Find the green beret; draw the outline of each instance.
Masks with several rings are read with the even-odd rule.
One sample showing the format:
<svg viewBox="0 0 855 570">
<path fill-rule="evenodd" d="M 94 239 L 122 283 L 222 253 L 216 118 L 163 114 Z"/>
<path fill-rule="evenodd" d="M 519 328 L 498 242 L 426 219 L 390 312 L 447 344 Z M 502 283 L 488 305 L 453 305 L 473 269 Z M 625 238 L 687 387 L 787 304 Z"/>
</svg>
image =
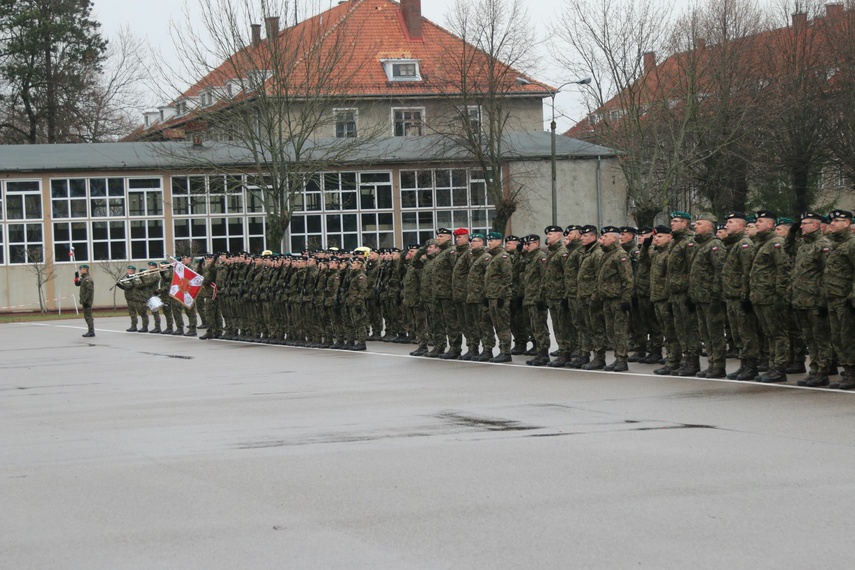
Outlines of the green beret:
<svg viewBox="0 0 855 570">
<path fill-rule="evenodd" d="M 127 268 L 128 269 L 130 269 L 136 271 L 137 269 L 136 267 L 132 265 L 128 265 Z"/>
<path fill-rule="evenodd" d="M 710 222 L 714 224 L 718 223 L 718 221 L 716 217 L 713 213 L 708 212 L 704 212 L 698 216 L 697 220 L 702 220 Z"/>
<path fill-rule="evenodd" d="M 83 269 L 89 269 L 89 265 L 87 264 L 82 264 L 78 266 L 80 267 L 78 268 Z"/>
<path fill-rule="evenodd" d="M 498 232 L 491 232 L 487 234 L 487 239 L 490 240 L 502 240 L 504 235 Z"/>
<path fill-rule="evenodd" d="M 481 239 L 479 240 L 485 241 L 486 239 L 485 235 L 481 233 L 474 233 L 470 235 L 470 240 L 477 239 Z"/>
<path fill-rule="evenodd" d="M 779 217 L 776 221 L 776 226 L 783 225 L 794 225 L 795 221 L 792 219 L 788 217 Z"/>
<path fill-rule="evenodd" d="M 151 262 L 148 262 L 148 266 L 157 267 L 158 265 L 158 263 L 153 261 L 149 261 Z"/>
<path fill-rule="evenodd" d="M 671 214 L 671 218 L 679 218 L 689 220 L 691 220 L 691 216 L 689 213 L 682 211 L 672 211 Z"/>
<path fill-rule="evenodd" d="M 746 223 L 756 223 L 757 220 L 755 216 L 751 214 L 750 214 L 745 217 Z"/>
</svg>

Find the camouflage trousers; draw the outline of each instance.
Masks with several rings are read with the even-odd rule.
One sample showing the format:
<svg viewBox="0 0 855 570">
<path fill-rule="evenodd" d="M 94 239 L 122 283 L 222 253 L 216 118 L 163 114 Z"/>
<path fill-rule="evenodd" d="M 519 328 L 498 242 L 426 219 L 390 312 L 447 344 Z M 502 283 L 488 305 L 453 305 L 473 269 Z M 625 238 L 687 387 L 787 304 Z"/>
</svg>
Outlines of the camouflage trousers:
<svg viewBox="0 0 855 570">
<path fill-rule="evenodd" d="M 629 313 L 621 308 L 621 299 L 606 299 L 602 301 L 603 318 L 606 326 L 606 335 L 613 348 L 616 360 L 626 360 L 628 356 L 629 324 Z"/>
<path fill-rule="evenodd" d="M 663 332 L 653 303 L 648 296 L 642 296 L 637 298 L 637 306 L 633 306 L 631 314 L 631 321 L 635 332 L 639 350 L 646 350 L 650 352 L 656 353 L 660 352 L 663 346 Z"/>
<path fill-rule="evenodd" d="M 682 351 L 674 324 L 674 318 L 669 301 L 658 301 L 653 303 L 656 316 L 661 331 L 664 338 L 664 347 L 666 351 L 667 365 L 673 369 L 679 368 L 682 357 Z"/>
<path fill-rule="evenodd" d="M 86 324 L 89 332 L 94 332 L 94 322 L 93 313 L 91 305 L 82 307 L 83 313 L 83 317 Z"/>
<path fill-rule="evenodd" d="M 849 310 L 845 299 L 834 299 L 828 301 L 829 322 L 833 347 L 839 363 L 844 366 L 855 366 L 855 315 Z"/>
<path fill-rule="evenodd" d="M 205 305 L 205 316 L 204 320 L 206 325 L 211 330 L 207 331 L 211 334 L 218 334 L 222 333 L 222 315 L 219 306 L 219 299 L 207 298 Z"/>
<path fill-rule="evenodd" d="M 769 367 L 777 369 L 785 369 L 790 362 L 790 347 L 788 327 L 788 305 L 782 304 L 755 304 L 754 310 L 763 333 L 767 340 L 769 352 Z"/>
<path fill-rule="evenodd" d="M 428 345 L 430 334 L 424 310 L 421 305 L 416 305 L 414 306 L 404 307 L 409 314 L 412 328 L 411 332 L 415 335 L 419 348 L 426 348 Z"/>
<path fill-rule="evenodd" d="M 483 327 L 482 318 L 482 305 L 478 303 L 465 303 L 463 306 L 466 325 L 465 336 L 466 334 L 466 343 L 468 348 L 474 350 L 478 349 L 482 342 Z"/>
<path fill-rule="evenodd" d="M 745 313 L 740 299 L 726 299 L 726 305 L 727 315 L 730 326 L 733 342 L 739 351 L 741 359 L 758 359 L 760 356 L 760 349 L 758 333 L 758 323 L 754 314 Z"/>
<path fill-rule="evenodd" d="M 359 344 L 364 344 L 368 335 L 368 331 L 369 323 L 366 308 L 363 302 L 356 302 L 348 307 L 350 324 L 348 332 L 348 340 L 355 342 Z"/>
<path fill-rule="evenodd" d="M 579 330 L 584 330 L 584 334 L 581 336 L 582 342 L 580 346 L 580 351 L 584 354 L 588 354 L 593 350 L 599 358 L 604 358 L 606 342 L 605 337 L 605 332 L 606 326 L 604 320 L 602 303 L 589 298 L 579 299 L 580 307 L 580 311 L 584 320 L 584 326 Z"/>
<path fill-rule="evenodd" d="M 458 320 L 458 315 L 456 310 L 456 306 L 453 300 L 448 298 L 434 300 L 434 310 L 433 335 L 436 346 L 447 346 L 451 349 L 460 351 L 462 344 L 462 335 Z"/>
<path fill-rule="evenodd" d="M 811 357 L 810 368 L 811 373 L 822 372 L 828 372 L 831 366 L 833 355 L 831 331 L 828 314 L 820 315 L 818 309 L 797 309 L 795 317 L 801 329 L 802 335 Z"/>
<path fill-rule="evenodd" d="M 672 310 L 674 317 L 674 325 L 684 358 L 691 357 L 699 358 L 701 350 L 696 311 L 690 308 L 689 299 L 688 294 L 678 294 L 671 297 L 670 301 Z"/>
<path fill-rule="evenodd" d="M 138 321 L 138 308 L 136 304 L 126 299 L 128 312 L 130 319 L 131 323 L 131 327 L 137 327 Z"/>
<path fill-rule="evenodd" d="M 365 307 L 367 312 L 366 319 L 368 322 L 371 329 L 371 336 L 380 336 L 383 331 L 383 316 L 380 303 L 379 298 L 374 296 L 373 290 L 369 290 L 370 298 L 365 301 Z"/>
<path fill-rule="evenodd" d="M 540 309 L 537 304 L 529 304 L 524 306 L 528 310 L 529 320 L 529 330 L 539 353 L 548 353 L 550 346 L 550 339 L 548 325 L 548 309 L 542 304 Z"/>
<path fill-rule="evenodd" d="M 549 314 L 551 317 L 554 334 L 559 350 L 563 356 L 568 357 L 576 348 L 575 336 L 577 336 L 570 316 L 569 305 L 564 299 L 548 299 L 547 302 Z M 538 344 L 539 350 L 542 346 Z"/>
<path fill-rule="evenodd" d="M 166 295 L 157 295 L 163 304 L 160 310 L 152 313 L 152 318 L 156 329 L 157 328 L 161 328 L 161 313 L 163 314 L 166 325 L 166 329 L 173 329 L 173 316 L 170 304 L 171 299 Z"/>
<path fill-rule="evenodd" d="M 725 312 L 721 299 L 708 303 L 697 303 L 696 311 L 699 335 L 707 351 L 709 367 L 713 369 L 724 370 L 726 365 L 725 317 Z"/>
<path fill-rule="evenodd" d="M 514 342 L 522 345 L 532 339 L 532 332 L 530 328 L 530 320 L 528 310 L 523 304 L 523 299 L 519 297 L 511 298 L 510 315 L 511 331 Z"/>
<path fill-rule="evenodd" d="M 495 331 L 498 341 L 499 349 L 502 354 L 510 354 L 512 337 L 510 325 L 510 298 L 499 298 L 497 299 L 489 299 L 489 314 L 492 327 Z"/>
</svg>

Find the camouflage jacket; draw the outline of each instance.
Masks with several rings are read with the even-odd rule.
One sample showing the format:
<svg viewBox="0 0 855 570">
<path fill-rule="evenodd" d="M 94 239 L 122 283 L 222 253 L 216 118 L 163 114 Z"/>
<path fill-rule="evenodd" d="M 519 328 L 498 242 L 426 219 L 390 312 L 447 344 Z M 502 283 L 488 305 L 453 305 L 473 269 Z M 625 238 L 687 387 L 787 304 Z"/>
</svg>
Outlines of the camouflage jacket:
<svg viewBox="0 0 855 570">
<path fill-rule="evenodd" d="M 648 252 L 650 261 L 650 300 L 655 303 L 660 302 L 667 302 L 670 296 L 667 284 L 668 263 L 670 258 L 670 252 L 673 242 L 669 242 L 664 246 L 650 248 Z"/>
<path fill-rule="evenodd" d="M 631 302 L 633 287 L 633 275 L 631 261 L 629 255 L 619 244 L 615 243 L 602 248 L 602 255 L 597 272 L 597 290 L 594 295 L 594 300 L 612 300 L 616 299 L 622 302 Z"/>
<path fill-rule="evenodd" d="M 526 259 L 526 270 L 523 277 L 524 289 L 524 298 L 523 302 L 524 306 L 533 306 L 545 300 L 544 287 L 547 286 L 544 277 L 548 261 L 547 255 L 543 250 L 539 249 L 534 251 L 522 254 Z"/>
<path fill-rule="evenodd" d="M 402 305 L 413 308 L 420 307 L 422 303 L 420 293 L 421 270 L 416 268 L 412 263 L 404 262 L 405 270 L 402 285 Z"/>
<path fill-rule="evenodd" d="M 672 298 L 679 295 L 687 294 L 689 287 L 689 277 L 694 249 L 694 242 L 687 229 L 671 233 L 673 237 L 672 246 L 669 255 L 667 283 L 668 285 L 669 294 Z"/>
<path fill-rule="evenodd" d="M 467 244 L 463 246 L 456 246 L 454 254 L 456 260 L 452 272 L 452 298 L 457 302 L 466 302 L 468 286 L 468 274 L 472 257 L 469 254 L 470 246 Z"/>
<path fill-rule="evenodd" d="M 695 236 L 694 255 L 690 271 L 689 288 L 689 295 L 693 301 L 701 303 L 708 303 L 722 300 L 722 271 L 726 255 L 726 249 L 722 241 L 711 232 L 707 234 Z"/>
<path fill-rule="evenodd" d="M 453 269 L 457 259 L 456 247 L 452 246 L 449 240 L 442 245 L 433 262 L 432 276 L 433 296 L 436 299 L 452 299 L 452 281 Z"/>
<path fill-rule="evenodd" d="M 803 235 L 802 242 L 796 253 L 793 265 L 790 300 L 793 307 L 797 309 L 813 309 L 825 304 L 822 284 L 826 263 L 831 251 L 831 242 L 819 231 L 815 231 L 808 234 Z"/>
<path fill-rule="evenodd" d="M 484 290 L 484 277 L 487 266 L 491 259 L 484 248 L 476 250 L 470 249 L 470 258 L 471 256 L 470 269 L 467 278 L 467 303 L 481 303 L 485 297 Z"/>
<path fill-rule="evenodd" d="M 779 304 L 789 304 L 791 261 L 784 248 L 784 239 L 776 235 L 771 231 L 757 234 L 757 246 L 749 278 L 750 296 L 751 302 L 760 305 Z"/>
<path fill-rule="evenodd" d="M 832 249 L 829 253 L 823 274 L 823 286 L 824 298 L 829 304 L 838 303 L 845 298 L 855 302 L 855 237 L 846 229 L 842 232 L 828 234 Z"/>
<path fill-rule="evenodd" d="M 725 260 L 722 270 L 722 291 L 724 299 L 748 299 L 750 290 L 749 283 L 750 272 L 756 248 L 754 242 L 741 231 L 736 234 L 727 236 L 723 241 L 727 249 Z"/>
<path fill-rule="evenodd" d="M 357 307 L 364 303 L 367 298 L 369 293 L 368 280 L 364 269 L 356 269 L 349 272 L 351 273 L 346 295 L 346 305 L 349 307 Z"/>
<path fill-rule="evenodd" d="M 485 270 L 484 279 L 484 294 L 489 299 L 495 299 L 502 298 L 510 300 L 511 296 L 511 290 L 513 282 L 513 263 L 509 254 L 500 246 L 487 251 L 491 258 Z"/>
<path fill-rule="evenodd" d="M 558 241 L 548 246 L 548 250 L 543 277 L 544 298 L 553 301 L 564 299 L 565 294 L 564 281 L 564 274 L 565 264 L 569 255 L 561 240 Z"/>
<path fill-rule="evenodd" d="M 564 293 L 566 298 L 571 299 L 577 298 L 578 294 L 578 277 L 580 266 L 584 253 L 584 249 L 579 240 L 575 240 L 567 247 L 568 253 L 564 268 Z"/>
<path fill-rule="evenodd" d="M 597 274 L 603 252 L 601 247 L 596 241 L 583 247 L 583 251 L 578 274 L 578 299 L 592 299 L 597 289 Z"/>
</svg>

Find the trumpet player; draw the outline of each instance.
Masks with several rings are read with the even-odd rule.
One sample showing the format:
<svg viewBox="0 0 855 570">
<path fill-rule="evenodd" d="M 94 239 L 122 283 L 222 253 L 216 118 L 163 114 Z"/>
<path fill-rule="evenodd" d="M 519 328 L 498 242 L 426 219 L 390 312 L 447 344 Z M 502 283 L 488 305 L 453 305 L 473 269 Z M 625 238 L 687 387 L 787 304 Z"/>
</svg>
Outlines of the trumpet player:
<svg viewBox="0 0 855 570">
<path fill-rule="evenodd" d="M 116 286 L 123 290 L 128 309 L 131 324 L 130 328 L 126 329 L 126 332 L 138 332 L 138 320 L 141 314 L 144 318 L 144 327 L 147 328 L 147 322 L 148 318 L 145 312 L 144 304 L 141 311 L 137 292 L 134 287 L 138 280 L 135 276 L 136 272 L 136 267 L 132 265 L 128 265 L 126 275 L 116 283 Z"/>
</svg>

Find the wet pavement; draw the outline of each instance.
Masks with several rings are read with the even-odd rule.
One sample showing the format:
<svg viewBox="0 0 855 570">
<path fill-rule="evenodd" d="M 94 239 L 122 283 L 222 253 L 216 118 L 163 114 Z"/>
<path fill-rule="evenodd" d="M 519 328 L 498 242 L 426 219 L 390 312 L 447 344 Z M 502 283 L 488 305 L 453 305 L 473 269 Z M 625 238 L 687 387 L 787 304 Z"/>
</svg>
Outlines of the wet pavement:
<svg viewBox="0 0 855 570">
<path fill-rule="evenodd" d="M 525 367 L 524 356 L 502 365 L 408 357 L 413 346 L 374 342 L 366 354 L 126 333 L 127 319 L 96 319 L 96 338 L 82 339 L 82 320 L 0 325 L 0 568 L 100 569 L 135 568 L 393 568 L 794 568 L 845 567 L 855 563 L 849 537 L 855 494 L 855 394 L 821 389 L 779 385 L 654 376 L 654 365 L 631 364 L 628 374 Z"/>
</svg>

